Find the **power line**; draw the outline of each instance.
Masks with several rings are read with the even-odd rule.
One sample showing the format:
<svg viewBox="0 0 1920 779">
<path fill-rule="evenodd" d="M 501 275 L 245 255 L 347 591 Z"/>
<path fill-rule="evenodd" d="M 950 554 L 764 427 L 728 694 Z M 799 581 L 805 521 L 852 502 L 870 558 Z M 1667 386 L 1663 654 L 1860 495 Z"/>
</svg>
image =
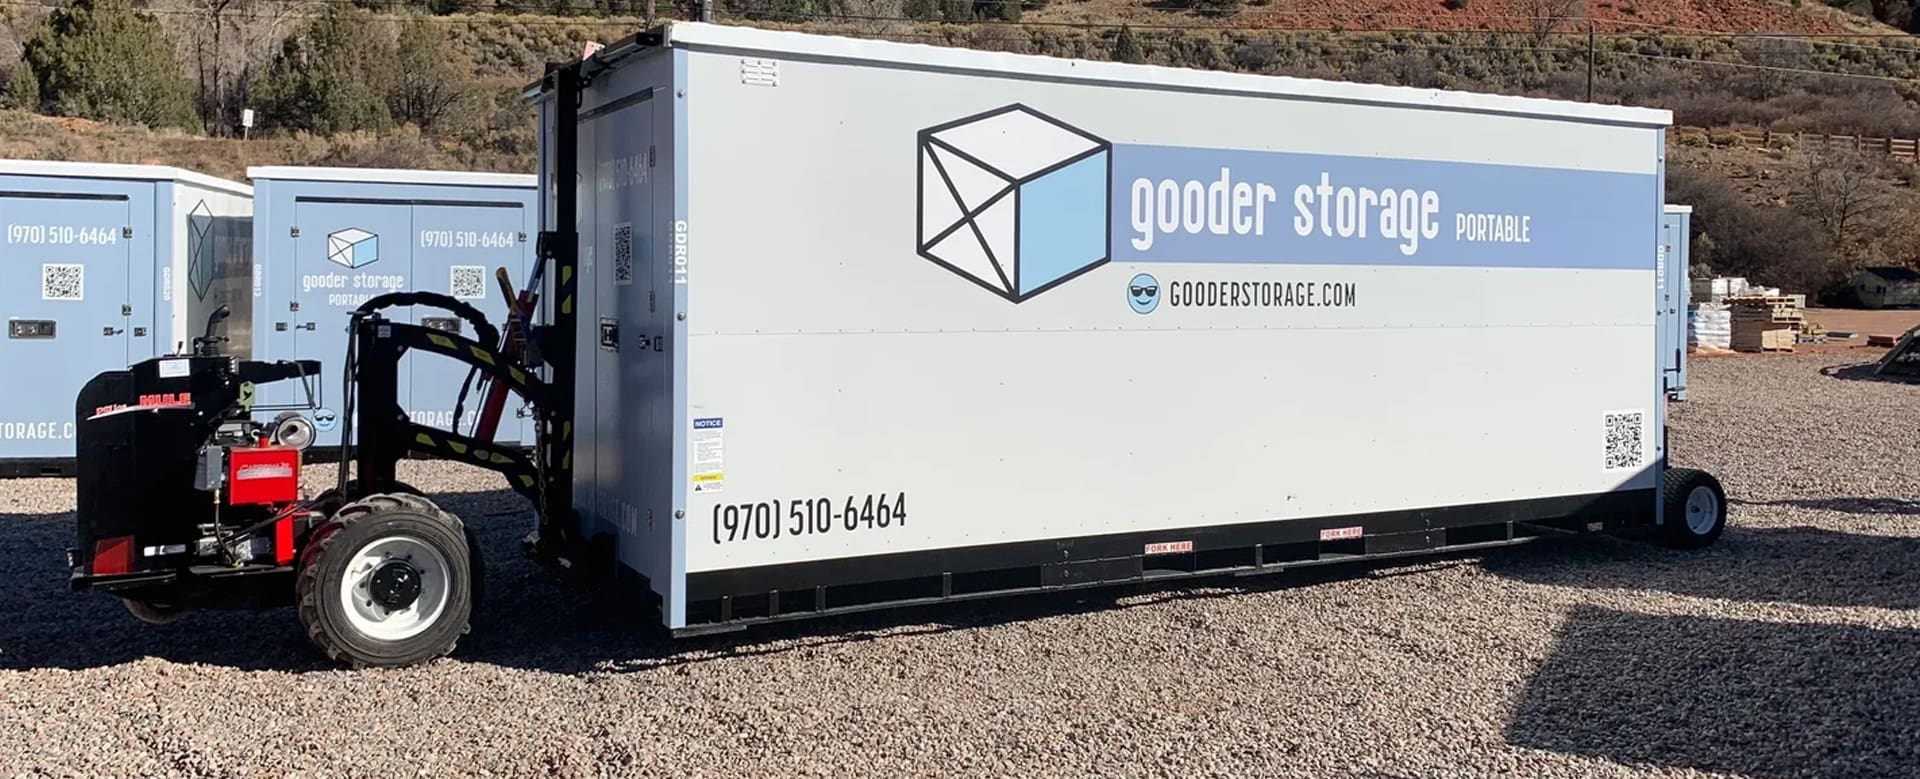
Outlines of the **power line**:
<svg viewBox="0 0 1920 779">
<path fill-rule="evenodd" d="M 1531 37 L 1537 39 L 1585 39 L 1585 32 L 1508 29 L 1447 30 L 1415 29 L 1276 28 L 1239 25 L 1200 25 L 1163 23 L 972 20 L 924 20 L 901 16 L 840 14 L 802 11 L 772 14 L 780 19 L 810 22 L 888 23 L 961 27 L 1058 28 L 1097 31 L 1127 27 L 1144 32 L 1261 34 L 1281 38 L 1320 34 L 1347 38 L 1316 44 L 1323 49 L 1356 51 L 1383 47 L 1401 51 L 1487 51 L 1579 54 L 1585 46 L 1515 46 L 1454 44 L 1414 40 L 1383 40 L 1376 36 L 1400 34 L 1435 36 L 1466 35 Z M 1686 35 L 1661 35 L 1667 40 L 1803 40 L 1816 45 L 1840 46 L 1920 57 L 1920 47 L 1874 46 L 1824 38 L 1907 39 L 1911 36 L 1889 34 L 1763 33 L 1719 32 L 1620 20 L 1616 23 L 1656 29 L 1688 31 Z M 351 22 L 368 24 L 413 21 L 477 27 L 495 19 L 508 19 L 520 26 L 584 28 L 589 29 L 643 24 L 642 17 L 573 17 L 509 14 L 440 16 L 408 13 L 404 19 L 382 16 L 352 18 Z M 1916 83 L 1913 78 L 1641 53 L 1603 48 L 1604 55 L 1688 64 L 1900 83 Z M 273 14 L 242 10 L 221 12 L 224 19 L 314 20 L 327 17 L 326 11 Z M 864 32 L 864 36 L 952 43 L 956 37 L 935 32 L 887 32 Z M 147 8 L 142 13 L 207 19 L 209 12 L 185 9 Z M 293 3 L 293 7 L 353 8 L 349 0 L 311 0 Z M 0 0 L 0 7 L 52 10 L 59 6 L 25 0 Z M 1644 36 L 1613 33 L 1596 37 L 1610 42 L 1647 40 Z M 1432 18 L 1422 14 L 1382 13 L 1372 17 Z M 1306 12 L 1272 11 L 1269 16 L 1308 16 Z M 1485 16 L 1487 20 L 1522 20 L 1526 17 Z M 1021 0 L 973 0 L 978 4 L 994 4 Z M 734 20 L 750 20 L 751 13 L 733 15 Z"/>
<path fill-rule="evenodd" d="M 1664 55 L 1653 55 L 1634 52 L 1614 52 L 1618 55 L 1651 60 L 1669 61 L 1687 64 L 1768 71 L 1830 77 L 1873 80 L 1905 84 L 1920 83 L 1919 78 L 1847 73 L 1811 69 L 1729 62 L 1717 60 L 1694 59 Z"/>
<path fill-rule="evenodd" d="M 368 18 L 348 18 L 347 21 L 366 24 L 399 23 L 414 21 L 454 25 L 480 26 L 499 19 L 509 19 L 516 25 L 540 27 L 578 27 L 587 28 L 616 25 L 629 25 L 637 27 L 646 21 L 641 16 L 572 17 L 526 14 L 475 14 L 442 16 L 424 13 L 383 14 L 367 10 Z M 226 20 L 268 20 L 297 21 L 327 18 L 327 10 L 281 13 L 264 13 L 248 10 L 228 10 L 218 13 L 189 9 L 149 8 L 137 8 L 138 13 L 167 17 L 187 17 L 205 19 L 216 16 Z M 0 8 L 31 9 L 51 12 L 64 7 L 22 0 L 0 0 Z M 315 6 L 321 9 L 331 6 L 337 9 L 359 9 L 347 2 L 324 2 L 318 0 L 291 3 L 295 7 Z"/>
</svg>

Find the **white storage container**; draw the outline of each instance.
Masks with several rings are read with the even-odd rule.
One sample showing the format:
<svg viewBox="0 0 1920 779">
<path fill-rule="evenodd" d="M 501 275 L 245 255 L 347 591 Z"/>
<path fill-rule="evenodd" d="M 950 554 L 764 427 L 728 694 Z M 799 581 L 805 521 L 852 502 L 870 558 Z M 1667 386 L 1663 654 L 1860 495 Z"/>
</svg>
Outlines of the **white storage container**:
<svg viewBox="0 0 1920 779">
<path fill-rule="evenodd" d="M 646 582 L 676 630 L 906 599 L 952 597 L 1505 542 L 1534 524 L 1655 521 L 1664 459 L 1664 367 L 1656 300 L 1666 111 L 1006 54 L 677 23 L 594 56 L 579 110 L 574 165 L 554 167 L 561 108 L 542 98 L 544 225 L 580 231 L 576 496 L 587 532 L 611 538 L 619 563 Z M 560 189 L 578 192 L 577 225 L 553 224 Z"/>
</svg>

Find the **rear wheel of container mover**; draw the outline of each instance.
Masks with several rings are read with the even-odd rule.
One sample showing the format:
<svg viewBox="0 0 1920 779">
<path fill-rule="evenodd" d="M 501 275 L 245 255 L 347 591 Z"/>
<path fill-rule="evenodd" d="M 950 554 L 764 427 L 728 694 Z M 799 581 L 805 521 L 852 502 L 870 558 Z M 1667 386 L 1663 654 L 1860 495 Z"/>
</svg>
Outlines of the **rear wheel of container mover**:
<svg viewBox="0 0 1920 779">
<path fill-rule="evenodd" d="M 1725 491 L 1715 477 L 1703 471 L 1685 468 L 1669 468 L 1665 473 L 1662 494 L 1664 505 L 1664 523 L 1660 531 L 1661 541 L 1671 547 L 1683 549 L 1698 549 L 1714 543 L 1724 531 L 1727 518 Z"/>
<path fill-rule="evenodd" d="M 460 520 L 418 495 L 383 494 L 369 496 L 342 507 L 327 524 L 316 530 L 301 560 L 297 584 L 298 613 L 309 636 L 331 659 L 357 666 L 406 666 L 449 654 L 469 626 L 475 572 L 468 535 Z"/>
<path fill-rule="evenodd" d="M 168 624 L 186 615 L 190 609 L 186 607 L 163 603 L 128 598 L 123 600 L 125 606 L 134 616 L 144 622 L 155 625 Z"/>
</svg>

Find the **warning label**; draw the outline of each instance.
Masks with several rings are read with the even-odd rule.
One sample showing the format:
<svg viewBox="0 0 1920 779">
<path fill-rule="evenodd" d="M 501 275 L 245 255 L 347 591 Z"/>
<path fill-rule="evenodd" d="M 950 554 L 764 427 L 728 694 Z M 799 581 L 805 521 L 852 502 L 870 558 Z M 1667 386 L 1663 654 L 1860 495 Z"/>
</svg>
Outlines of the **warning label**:
<svg viewBox="0 0 1920 779">
<path fill-rule="evenodd" d="M 723 447 L 723 419 L 719 417 L 694 418 L 692 438 L 693 460 L 691 470 L 694 493 L 707 493 L 720 492 L 724 486 Z"/>
</svg>

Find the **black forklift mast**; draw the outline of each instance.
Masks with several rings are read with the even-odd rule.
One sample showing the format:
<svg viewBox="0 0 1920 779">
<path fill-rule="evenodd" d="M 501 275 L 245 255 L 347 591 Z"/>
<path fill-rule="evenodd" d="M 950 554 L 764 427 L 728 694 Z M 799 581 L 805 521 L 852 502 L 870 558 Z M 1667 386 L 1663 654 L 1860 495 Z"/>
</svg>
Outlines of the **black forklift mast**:
<svg viewBox="0 0 1920 779">
<path fill-rule="evenodd" d="M 540 411 L 541 427 L 535 454 L 541 469 L 541 504 L 538 542 L 541 552 L 581 549 L 584 543 L 573 501 L 573 444 L 577 366 L 577 298 L 579 249 L 577 188 L 579 108 L 582 96 L 579 64 L 550 66 L 548 78 L 555 105 L 554 143 L 549 145 L 551 156 L 542 162 L 556 199 L 552 225 L 544 225 L 537 244 L 540 262 L 551 262 L 553 293 L 544 298 L 548 324 L 540 333 L 540 352 L 548 369 L 547 383 L 556 389 Z"/>
<path fill-rule="evenodd" d="M 556 184 L 552 230 L 542 230 L 536 244 L 537 262 L 550 263 L 551 294 L 543 297 L 545 325 L 533 328 L 527 355 L 537 355 L 530 366 L 522 367 L 495 348 L 499 333 L 476 308 L 449 296 L 422 292 L 387 293 L 369 300 L 352 314 L 353 339 L 347 362 L 346 446 L 358 449 L 353 458 L 361 493 L 397 490 L 397 462 L 410 454 L 459 461 L 504 473 L 513 489 L 534 503 L 539 520 L 532 543 L 535 556 L 568 566 L 587 552 L 573 501 L 573 449 L 577 334 L 578 234 L 573 228 L 578 208 L 576 188 Z M 532 459 L 516 449 L 411 422 L 398 401 L 400 363 L 409 349 L 443 354 L 501 381 L 535 408 L 537 425 Z M 557 125 L 546 168 L 553 181 L 570 180 L 577 165 L 577 137 L 580 78 L 577 65 L 551 67 L 545 84 L 555 98 Z M 448 310 L 473 324 L 477 340 L 468 340 L 459 334 L 390 319 L 379 314 L 383 308 L 425 306 Z M 354 444 L 355 422 L 363 428 Z M 544 366 L 545 379 L 533 372 Z"/>
</svg>

